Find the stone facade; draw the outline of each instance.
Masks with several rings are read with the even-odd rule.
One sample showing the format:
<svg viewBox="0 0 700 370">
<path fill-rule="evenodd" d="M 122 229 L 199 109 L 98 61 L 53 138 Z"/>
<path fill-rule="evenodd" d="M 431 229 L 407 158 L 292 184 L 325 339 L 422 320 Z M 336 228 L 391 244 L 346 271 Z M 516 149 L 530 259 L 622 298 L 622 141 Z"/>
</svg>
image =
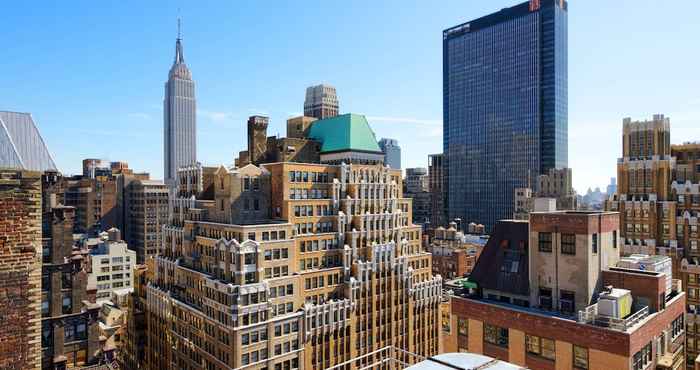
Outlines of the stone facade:
<svg viewBox="0 0 700 370">
<path fill-rule="evenodd" d="M 2 169 L 0 173 L 0 336 L 0 368 L 17 369 L 37 369 L 41 368 L 41 232 L 41 178 L 38 172 L 9 170 Z"/>
<path fill-rule="evenodd" d="M 668 255 L 672 257 L 674 277 L 681 279 L 688 292 L 687 301 L 687 362 L 689 370 L 700 351 L 700 331 L 695 328 L 700 320 L 698 313 L 700 306 L 700 257 L 698 223 L 700 212 L 700 143 L 670 144 L 670 118 L 656 114 L 651 121 L 633 121 L 627 117 L 623 122 L 623 156 L 618 161 L 617 191 L 605 204 L 606 209 L 619 211 L 623 254 L 627 255 L 635 253 Z"/>
<path fill-rule="evenodd" d="M 411 223 L 411 200 L 403 197 L 400 171 L 373 165 L 345 165 L 341 166 L 293 163 L 276 163 L 229 170 L 190 169 L 182 171 L 177 197 L 172 200 L 172 224 L 165 228 L 164 256 L 156 257 L 153 282 L 146 288 L 146 320 L 149 334 L 145 357 L 150 368 L 200 367 L 214 369 L 238 368 L 249 369 L 321 369 L 345 362 L 389 345 L 425 356 L 437 354 L 439 343 L 439 306 L 441 299 L 441 279 L 431 276 L 431 255 L 422 248 L 420 227 Z M 269 187 L 258 190 L 267 197 L 268 219 L 244 224 L 221 212 L 208 186 L 220 187 L 224 178 L 222 194 L 234 193 L 232 186 L 249 175 L 268 177 Z M 365 357 L 349 367 L 361 368 Z M 202 327 L 201 331 L 181 330 L 191 326 Z"/>
</svg>

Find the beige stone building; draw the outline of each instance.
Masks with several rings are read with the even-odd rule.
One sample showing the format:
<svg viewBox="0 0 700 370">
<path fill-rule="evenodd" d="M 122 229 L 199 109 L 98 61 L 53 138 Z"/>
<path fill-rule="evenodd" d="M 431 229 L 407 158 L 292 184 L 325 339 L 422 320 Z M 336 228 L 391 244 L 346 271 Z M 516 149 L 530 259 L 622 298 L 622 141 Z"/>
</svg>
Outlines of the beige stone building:
<svg viewBox="0 0 700 370">
<path fill-rule="evenodd" d="M 674 276 L 682 280 L 687 290 L 687 363 L 689 369 L 700 352 L 698 341 L 700 337 L 698 309 L 700 305 L 700 260 L 698 224 L 700 213 L 700 143 L 689 143 L 678 145 L 670 145 L 670 118 L 656 114 L 651 121 L 633 121 L 628 118 L 623 121 L 623 156 L 618 161 L 618 192 L 606 202 L 606 209 L 620 211 L 620 231 L 622 238 L 622 254 L 627 255 L 635 253 L 668 255 L 672 257 Z"/>
<path fill-rule="evenodd" d="M 441 279 L 431 275 L 431 256 L 421 246 L 420 228 L 411 224 L 411 201 L 402 197 L 401 172 L 374 165 L 331 165 L 288 163 L 273 163 L 258 167 L 250 165 L 240 169 L 192 168 L 181 171 L 177 198 L 173 200 L 173 223 L 166 228 L 164 255 L 156 258 L 154 283 L 147 288 L 146 311 L 148 329 L 147 362 L 151 367 L 277 369 L 322 369 L 354 359 L 386 346 L 393 346 L 426 356 L 438 352 L 438 306 L 441 296 Z M 266 213 L 236 214 L 229 211 L 244 196 L 247 182 Z M 376 359 L 364 355 L 358 363 L 348 362 L 348 368 L 357 368 Z"/>
</svg>

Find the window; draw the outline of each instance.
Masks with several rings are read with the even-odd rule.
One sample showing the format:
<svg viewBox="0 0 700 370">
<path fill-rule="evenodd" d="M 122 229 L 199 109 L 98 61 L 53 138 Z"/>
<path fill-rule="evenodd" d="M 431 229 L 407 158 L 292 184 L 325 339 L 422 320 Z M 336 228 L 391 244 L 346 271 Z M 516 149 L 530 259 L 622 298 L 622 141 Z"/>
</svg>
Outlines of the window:
<svg viewBox="0 0 700 370">
<path fill-rule="evenodd" d="M 672 340 L 674 340 L 683 332 L 684 318 L 684 314 L 680 314 L 671 324 L 672 328 Z"/>
<path fill-rule="evenodd" d="M 552 251 L 552 234 L 550 233 L 539 233 L 539 244 L 538 242 L 540 252 L 547 252 L 551 253 Z"/>
<path fill-rule="evenodd" d="M 459 318 L 458 321 L 458 334 L 464 336 L 468 336 L 468 319 L 464 318 Z"/>
<path fill-rule="evenodd" d="M 570 291 L 560 290 L 560 310 L 565 313 L 573 313 L 575 308 L 575 293 Z"/>
<path fill-rule="evenodd" d="M 575 345 L 573 345 L 573 364 L 574 368 L 581 369 L 588 369 L 588 349 L 586 348 Z"/>
<path fill-rule="evenodd" d="M 592 233 L 592 252 L 593 254 L 597 254 L 598 252 L 598 234 L 594 233 L 593 235 Z"/>
<path fill-rule="evenodd" d="M 539 302 L 540 308 L 547 310 L 552 310 L 552 290 L 548 288 L 540 288 L 539 291 Z"/>
<path fill-rule="evenodd" d="M 651 362 L 652 358 L 652 353 L 651 342 L 646 345 L 636 353 L 634 354 L 633 359 L 633 363 L 632 370 L 643 370 Z"/>
<path fill-rule="evenodd" d="M 488 324 L 484 324 L 484 340 L 488 343 L 507 348 L 508 346 L 508 329 Z"/>
<path fill-rule="evenodd" d="M 72 298 L 69 293 L 64 293 L 62 300 L 62 313 L 66 314 L 70 314 L 72 310 Z"/>
<path fill-rule="evenodd" d="M 617 250 L 618 240 L 617 230 L 613 230 L 613 235 L 612 233 L 613 241 L 613 248 Z"/>
<path fill-rule="evenodd" d="M 525 340 L 526 342 L 526 350 L 528 353 L 552 360 L 555 360 L 555 342 L 554 340 L 526 334 Z"/>
<path fill-rule="evenodd" d="M 576 238 L 574 234 L 562 234 L 561 237 L 561 254 L 575 255 L 576 253 Z"/>
</svg>

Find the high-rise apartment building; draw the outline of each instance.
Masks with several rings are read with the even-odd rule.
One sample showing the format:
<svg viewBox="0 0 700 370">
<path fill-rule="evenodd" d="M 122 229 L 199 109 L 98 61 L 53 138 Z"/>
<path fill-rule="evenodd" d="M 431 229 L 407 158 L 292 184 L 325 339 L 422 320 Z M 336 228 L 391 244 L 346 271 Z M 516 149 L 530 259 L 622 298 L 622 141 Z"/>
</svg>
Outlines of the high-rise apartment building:
<svg viewBox="0 0 700 370">
<path fill-rule="evenodd" d="M 177 169 L 184 166 L 196 164 L 196 112 L 195 85 L 190 71 L 186 65 L 179 30 L 179 20 L 178 22 L 178 37 L 176 41 L 175 59 L 168 75 L 168 80 L 165 84 L 164 107 L 164 177 L 166 184 L 170 185 L 175 178 Z"/>
<path fill-rule="evenodd" d="M 323 84 L 312 86 L 307 88 L 304 104 L 304 116 L 309 117 L 313 117 L 318 119 L 322 119 L 334 117 L 339 114 L 339 102 L 337 96 L 335 87 Z"/>
<path fill-rule="evenodd" d="M 660 254 L 672 257 L 674 278 L 682 279 L 687 289 L 687 343 L 686 347 L 688 368 L 692 368 L 695 359 L 700 353 L 700 347 L 697 343 L 700 338 L 700 332 L 697 328 L 700 321 L 700 258 L 698 224 L 697 220 L 700 215 L 700 144 L 696 143 L 687 143 L 680 145 L 670 145 L 670 119 L 660 114 L 647 121 L 633 121 L 629 118 L 623 119 L 623 156 L 618 160 L 617 173 L 617 192 L 605 204 L 606 209 L 619 211 L 623 254 Z"/>
<path fill-rule="evenodd" d="M 680 369 L 684 363 L 684 315 L 685 295 L 679 282 L 670 276 L 670 260 L 666 257 L 637 256 L 633 259 L 620 259 L 619 215 L 614 212 L 555 211 L 544 213 L 532 213 L 529 221 L 499 221 L 466 283 L 447 285 L 456 292 L 451 298 L 451 326 L 445 340 L 445 349 L 449 351 L 466 351 L 490 356 L 532 369 Z"/>
<path fill-rule="evenodd" d="M 0 294 L 1 298 L 0 309 L 0 337 L 2 341 L 0 348 L 0 368 L 37 369 L 41 368 L 41 291 L 42 287 L 41 272 L 41 178 L 38 172 L 15 169 L 1 169 L 0 174 L 0 241 Z"/>
<path fill-rule="evenodd" d="M 162 239 L 162 228 L 168 224 L 169 218 L 168 198 L 169 194 L 167 185 L 160 181 L 152 180 L 134 180 L 127 186 L 124 206 L 127 211 L 125 230 L 125 239 L 130 249 L 136 251 L 137 263 L 143 264 L 147 258 L 155 256 L 163 246 Z"/>
<path fill-rule="evenodd" d="M 441 278 L 431 276 L 431 255 L 422 248 L 420 227 L 412 224 L 411 200 L 403 197 L 401 173 L 378 164 L 329 164 L 284 162 L 234 168 L 187 167 L 179 172 L 176 197 L 172 201 L 172 222 L 165 230 L 163 255 L 155 257 L 154 280 L 146 289 L 146 316 L 148 331 L 146 361 L 154 368 L 208 368 L 323 369 L 349 361 L 348 368 L 360 368 L 376 361 L 374 351 L 389 346 L 425 356 L 437 354 L 439 340 L 438 307 L 441 300 Z M 324 143 L 342 147 L 341 138 L 330 138 L 330 131 L 321 135 Z"/>
<path fill-rule="evenodd" d="M 428 170 L 430 199 L 431 203 L 431 214 L 430 221 L 433 229 L 446 224 L 444 198 L 444 154 L 434 154 L 429 156 L 429 165 Z"/>
<path fill-rule="evenodd" d="M 401 169 L 401 149 L 396 139 L 382 138 L 378 143 L 379 146 L 385 157 L 384 161 L 386 165 L 393 169 Z"/>
<path fill-rule="evenodd" d="M 515 188 L 526 187 L 529 176 L 546 173 L 550 168 L 567 168 L 567 3 L 562 0 L 531 0 L 526 2 L 448 29 L 443 32 L 443 150 L 446 162 L 445 172 L 446 200 L 448 219 L 459 218 L 483 223 L 490 229 L 497 220 L 510 217 L 513 212 L 513 197 Z"/>
</svg>

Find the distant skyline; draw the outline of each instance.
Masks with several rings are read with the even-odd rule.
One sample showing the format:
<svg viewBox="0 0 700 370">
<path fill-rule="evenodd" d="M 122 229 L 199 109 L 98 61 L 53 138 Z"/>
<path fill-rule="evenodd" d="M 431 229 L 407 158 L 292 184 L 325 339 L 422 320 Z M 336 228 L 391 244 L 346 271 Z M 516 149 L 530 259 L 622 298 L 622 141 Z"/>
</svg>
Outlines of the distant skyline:
<svg viewBox="0 0 700 370">
<path fill-rule="evenodd" d="M 520 1 L 443 1 L 438 7 L 431 3 L 392 0 L 383 2 L 357 1 L 349 4 L 337 1 L 264 4 L 256 1 L 224 2 L 203 1 L 192 7 L 184 2 L 143 2 L 96 3 L 84 1 L 38 5 L 18 2 L 5 4 L 0 22 L 4 53 L 0 92 L 0 110 L 31 112 L 60 170 L 68 174 L 81 173 L 81 160 L 88 157 L 127 161 L 134 170 L 150 172 L 154 178 L 163 178 L 163 88 L 173 58 L 179 6 L 182 19 L 182 36 L 189 67 L 197 83 L 198 159 L 205 165 L 233 164 L 234 153 L 245 149 L 245 124 L 248 116 L 257 113 L 270 115 L 269 135 L 284 134 L 286 118 L 302 113 L 305 89 L 314 84 L 327 83 L 337 87 L 341 113 L 366 114 L 377 136 L 399 139 L 404 167 L 427 167 L 428 155 L 442 151 L 442 30 L 512 5 Z M 664 6 L 650 0 L 626 0 L 605 3 L 571 0 L 569 6 L 569 166 L 573 168 L 575 189 L 580 193 L 597 186 L 603 190 L 616 171 L 616 160 L 621 154 L 621 129 L 624 116 L 640 121 L 660 112 L 671 118 L 672 143 L 700 139 L 700 74 L 697 69 L 700 52 L 696 47 L 700 26 L 696 19 L 700 3 L 687 0 Z"/>
</svg>

